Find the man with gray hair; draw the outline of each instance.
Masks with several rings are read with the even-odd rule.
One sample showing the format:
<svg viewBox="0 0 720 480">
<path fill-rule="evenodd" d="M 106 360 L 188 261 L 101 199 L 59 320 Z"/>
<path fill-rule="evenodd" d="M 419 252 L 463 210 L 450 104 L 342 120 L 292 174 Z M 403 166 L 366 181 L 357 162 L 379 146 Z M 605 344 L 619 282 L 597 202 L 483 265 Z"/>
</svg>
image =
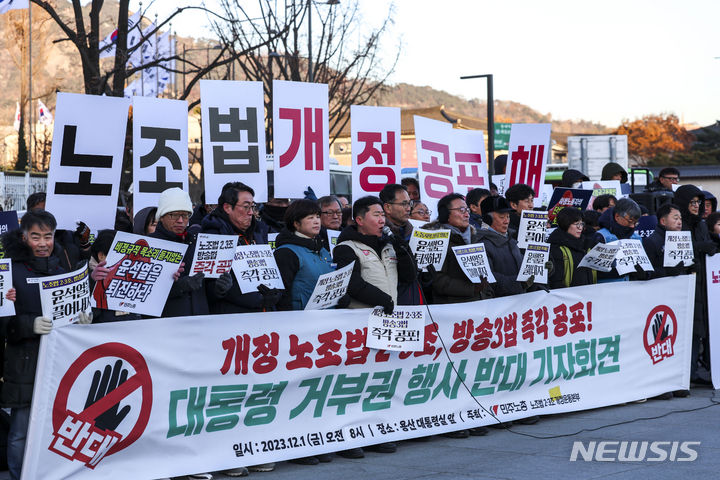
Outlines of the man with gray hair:
<svg viewBox="0 0 720 480">
<path fill-rule="evenodd" d="M 641 237 L 634 231 L 641 215 L 641 210 L 637 203 L 629 198 L 623 198 L 618 200 L 615 206 L 604 211 L 598 221 L 601 228 L 594 236 L 595 243 L 609 243 L 617 240 L 630 239 L 641 240 Z M 598 272 L 598 283 L 629 280 L 632 274 L 620 276 L 614 268 L 609 272 Z"/>
<path fill-rule="evenodd" d="M 335 195 L 329 195 L 318 198 L 317 202 L 321 211 L 321 229 L 319 234 L 322 240 L 324 248 L 331 252 L 327 233 L 327 230 L 333 230 L 340 231 L 341 229 L 343 209 L 339 200 Z"/>
</svg>

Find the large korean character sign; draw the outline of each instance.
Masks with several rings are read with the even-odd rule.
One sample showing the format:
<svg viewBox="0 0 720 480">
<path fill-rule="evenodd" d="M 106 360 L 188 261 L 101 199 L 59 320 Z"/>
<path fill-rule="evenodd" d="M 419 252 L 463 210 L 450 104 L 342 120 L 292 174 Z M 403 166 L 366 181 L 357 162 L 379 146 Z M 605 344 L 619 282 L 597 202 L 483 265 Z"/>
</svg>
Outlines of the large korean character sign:
<svg viewBox="0 0 720 480">
<path fill-rule="evenodd" d="M 221 193 L 224 184 L 234 181 L 241 181 L 254 189 L 255 193 L 254 200 L 260 202 L 267 202 L 267 185 L 264 112 L 264 95 L 262 82 L 223 81 L 216 80 L 200 80 L 201 97 L 204 183 L 207 203 L 214 203 Z"/>
<path fill-rule="evenodd" d="M 414 119 L 421 199 L 431 210 L 436 211 L 438 200 L 448 194 L 453 193 L 454 189 L 455 177 L 450 148 L 452 137 L 452 128 L 450 124 L 417 116 Z"/>
<path fill-rule="evenodd" d="M 359 198 L 366 195 L 377 195 L 385 185 L 399 183 L 401 170 L 401 146 L 400 142 L 401 126 L 400 108 L 390 107 L 353 106 L 351 107 L 352 163 L 352 190 L 354 198 Z"/>
<path fill-rule="evenodd" d="M 452 129 L 452 141 L 451 150 L 453 158 L 454 180 L 455 192 L 464 194 L 475 188 L 489 188 L 484 136 L 482 131 L 474 130 L 468 130 Z"/>
<path fill-rule="evenodd" d="M 133 204 L 135 213 L 148 206 L 157 206 L 160 194 L 165 190 L 175 187 L 188 191 L 188 136 L 187 101 L 144 97 L 132 97 L 133 111 Z"/>
<path fill-rule="evenodd" d="M 275 80 L 273 84 L 273 129 L 274 161 L 274 196 L 283 198 L 302 198 L 309 185 L 318 197 L 330 194 L 328 123 L 328 88 L 326 84 L 280 81 Z"/>
<path fill-rule="evenodd" d="M 505 183 L 505 189 L 519 183 L 526 184 L 532 187 L 536 194 L 536 206 L 540 206 L 541 202 L 540 194 L 541 186 L 544 182 L 547 159 L 550 153 L 550 142 L 551 124 L 513 124 L 511 128 Z"/>
<path fill-rule="evenodd" d="M 125 141 L 128 111 L 130 100 L 125 98 L 65 93 L 58 93 L 57 106 L 47 190 L 47 208 L 56 218 L 58 228 L 75 230 L 77 221 L 83 221 L 93 230 L 114 228 L 116 210 Z"/>
</svg>

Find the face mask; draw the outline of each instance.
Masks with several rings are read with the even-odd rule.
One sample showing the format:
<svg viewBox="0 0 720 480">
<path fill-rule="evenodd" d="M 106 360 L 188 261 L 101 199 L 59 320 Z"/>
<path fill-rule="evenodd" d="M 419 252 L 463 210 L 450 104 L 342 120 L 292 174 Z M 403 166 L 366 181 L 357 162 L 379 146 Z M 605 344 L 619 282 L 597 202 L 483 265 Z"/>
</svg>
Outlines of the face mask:
<svg viewBox="0 0 720 480">
<path fill-rule="evenodd" d="M 580 181 L 573 183 L 572 188 L 577 189 L 581 188 L 582 186 L 582 182 Z"/>
</svg>

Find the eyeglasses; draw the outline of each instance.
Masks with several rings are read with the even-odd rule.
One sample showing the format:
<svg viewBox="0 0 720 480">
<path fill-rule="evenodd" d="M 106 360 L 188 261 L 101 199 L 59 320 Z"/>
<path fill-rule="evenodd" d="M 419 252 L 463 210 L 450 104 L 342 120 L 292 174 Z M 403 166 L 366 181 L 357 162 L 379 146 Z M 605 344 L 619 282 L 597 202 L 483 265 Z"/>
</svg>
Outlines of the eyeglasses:
<svg viewBox="0 0 720 480">
<path fill-rule="evenodd" d="M 673 183 L 678 183 L 679 181 L 679 177 L 673 177 L 663 176 L 660 178 L 664 178 L 672 182 Z"/>
<path fill-rule="evenodd" d="M 634 219 L 630 218 L 626 215 L 621 217 L 623 221 L 627 223 L 628 224 L 623 226 L 631 227 L 635 227 L 638 223 L 638 219 Z"/>
<path fill-rule="evenodd" d="M 580 229 L 583 229 L 585 225 L 585 223 L 583 222 L 576 222 L 572 224 L 571 225 L 576 227 Z"/>
<path fill-rule="evenodd" d="M 176 221 L 181 218 L 184 220 L 188 220 L 190 218 L 190 214 L 186 212 L 179 213 L 177 212 L 174 212 L 166 214 L 173 222 Z"/>
<path fill-rule="evenodd" d="M 407 209 L 411 207 L 412 203 L 409 201 L 405 201 L 401 202 L 386 202 L 392 205 L 400 205 L 403 209 Z"/>
<path fill-rule="evenodd" d="M 412 213 L 416 213 L 420 215 L 426 215 L 430 216 L 432 213 L 432 211 L 430 210 L 429 210 L 420 209 L 416 210 Z"/>
<path fill-rule="evenodd" d="M 698 200 L 692 200 L 688 203 L 691 205 L 699 206 L 702 203 Z"/>
<path fill-rule="evenodd" d="M 456 210 L 460 212 L 461 214 L 465 214 L 470 212 L 470 209 L 467 207 L 460 207 L 456 208 L 450 208 L 447 210 Z"/>
<path fill-rule="evenodd" d="M 338 210 L 331 210 L 327 211 L 322 211 L 320 212 L 324 215 L 333 216 L 342 216 L 342 211 Z"/>
<path fill-rule="evenodd" d="M 235 205 L 235 207 L 243 209 L 247 212 L 251 211 L 256 212 L 257 212 L 259 208 L 257 204 L 253 203 L 251 204 L 247 203 L 245 204 Z"/>
</svg>

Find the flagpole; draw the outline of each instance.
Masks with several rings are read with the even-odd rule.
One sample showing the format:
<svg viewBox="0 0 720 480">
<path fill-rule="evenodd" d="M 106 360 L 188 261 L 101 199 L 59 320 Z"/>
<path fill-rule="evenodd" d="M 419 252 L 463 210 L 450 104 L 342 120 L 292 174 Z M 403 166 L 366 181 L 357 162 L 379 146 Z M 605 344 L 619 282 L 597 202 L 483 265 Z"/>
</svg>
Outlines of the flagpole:
<svg viewBox="0 0 720 480">
<path fill-rule="evenodd" d="M 155 37 L 155 53 L 154 57 L 156 64 L 156 89 L 155 94 L 156 92 L 156 98 L 160 98 L 159 85 L 159 69 L 157 64 L 158 60 L 158 33 L 156 30 Z M 158 15 L 156 12 L 155 17 L 155 25 L 158 26 Z"/>
<path fill-rule="evenodd" d="M 29 24 L 28 56 L 29 60 L 28 78 L 29 82 L 29 94 L 28 98 L 29 112 L 30 140 L 28 145 L 30 146 L 28 155 L 29 159 L 28 165 L 30 170 L 32 170 L 33 161 L 35 128 L 34 129 L 33 114 L 32 87 L 32 2 L 29 2 L 28 12 Z"/>
</svg>

